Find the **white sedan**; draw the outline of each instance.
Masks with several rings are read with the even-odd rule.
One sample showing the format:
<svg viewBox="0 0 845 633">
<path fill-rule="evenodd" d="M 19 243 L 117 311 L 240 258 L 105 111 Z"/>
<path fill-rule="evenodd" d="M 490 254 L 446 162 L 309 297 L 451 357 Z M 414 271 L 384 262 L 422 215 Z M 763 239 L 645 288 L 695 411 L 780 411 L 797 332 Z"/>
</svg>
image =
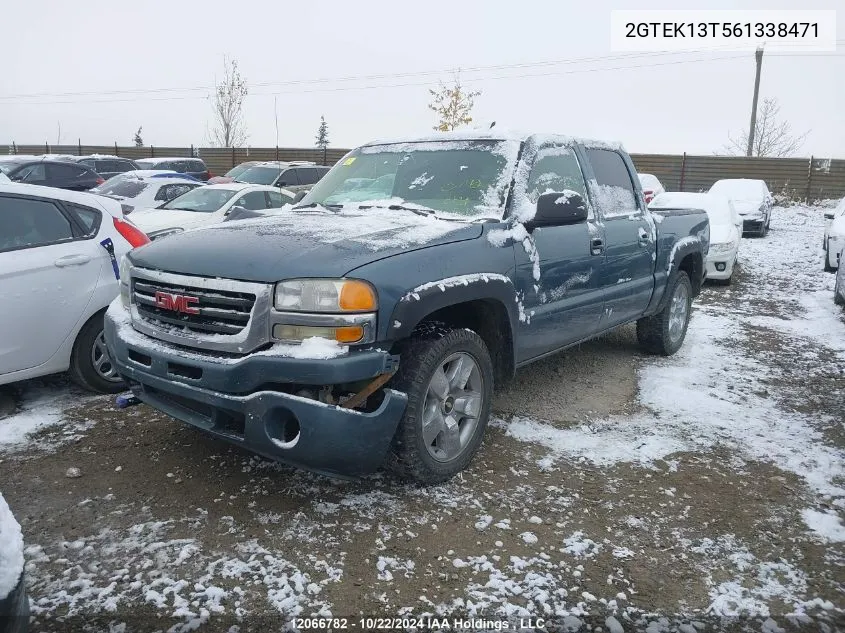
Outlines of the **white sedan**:
<svg viewBox="0 0 845 633">
<path fill-rule="evenodd" d="M 717 181 L 708 192 L 724 196 L 730 200 L 743 220 L 743 233 L 755 233 L 760 237 L 765 237 L 769 229 L 773 204 L 773 198 L 764 180 L 748 179 L 725 179 Z"/>
<path fill-rule="evenodd" d="M 124 217 L 119 202 L 92 194 L 24 184 L 0 184 L 0 347 L 0 385 L 69 370 L 71 378 L 85 388 L 99 392 L 115 392 L 125 388 L 109 358 L 103 336 L 103 316 L 107 307 L 119 294 L 119 261 L 132 248 L 149 242 L 146 236 Z"/>
<path fill-rule="evenodd" d="M 264 211 L 276 209 L 293 202 L 295 193 L 272 186 L 235 183 L 225 184 L 207 185 L 196 188 L 155 209 L 137 210 L 132 215 L 133 222 L 153 240 L 175 233 L 194 228 L 223 222 L 232 210 L 243 209 L 250 211 Z"/>
<path fill-rule="evenodd" d="M 701 209 L 706 211 L 710 224 L 710 246 L 706 261 L 706 279 L 717 280 L 729 284 L 733 274 L 743 231 L 743 221 L 730 200 L 717 194 L 709 193 L 689 193 L 667 192 L 657 195 L 649 205 L 649 210 L 659 215 L 663 215 L 676 210 Z"/>
<path fill-rule="evenodd" d="M 843 198 L 833 210 L 825 212 L 825 218 L 826 222 L 824 238 L 824 246 L 825 254 L 824 269 L 829 272 L 835 270 L 839 267 L 839 259 L 845 244 L 845 198 Z"/>
<path fill-rule="evenodd" d="M 124 175 L 120 178 L 115 177 L 109 180 L 92 192 L 118 200 L 124 213 L 128 214 L 137 209 L 146 209 L 161 205 L 195 188 L 204 185 L 200 180 L 184 178 L 179 174 L 166 172 L 158 174 L 144 175 L 141 170 Z"/>
</svg>

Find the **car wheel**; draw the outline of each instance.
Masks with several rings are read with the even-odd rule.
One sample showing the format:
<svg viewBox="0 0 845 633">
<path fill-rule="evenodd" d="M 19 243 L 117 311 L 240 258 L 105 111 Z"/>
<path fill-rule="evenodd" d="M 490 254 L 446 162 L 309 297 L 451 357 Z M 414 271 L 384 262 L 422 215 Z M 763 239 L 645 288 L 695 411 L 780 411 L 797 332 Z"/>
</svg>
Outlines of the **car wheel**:
<svg viewBox="0 0 845 633">
<path fill-rule="evenodd" d="M 438 326 L 416 334 L 400 346 L 400 368 L 393 380 L 393 387 L 408 394 L 408 405 L 393 439 L 386 466 L 399 476 L 424 484 L 434 484 L 446 481 L 467 467 L 478 450 L 489 418 L 492 398 L 494 372 L 489 352 L 483 340 L 474 332 L 464 329 L 453 329 Z"/>
<path fill-rule="evenodd" d="M 75 341 L 71 357 L 69 372 L 72 380 L 87 390 L 100 393 L 116 393 L 127 389 L 111 360 L 105 343 L 103 327 L 103 312 L 94 315 L 82 328 Z"/>
<path fill-rule="evenodd" d="M 637 338 L 642 348 L 649 353 L 667 356 L 674 354 L 682 345 L 686 335 L 691 314 L 692 294 L 692 288 L 687 272 L 679 271 L 669 285 L 667 292 L 669 298 L 662 311 L 654 315 L 637 320 Z"/>
<path fill-rule="evenodd" d="M 837 269 L 830 265 L 830 254 L 829 247 L 825 247 L 824 266 L 824 272 L 835 272 Z"/>
<path fill-rule="evenodd" d="M 845 300 L 842 296 L 842 291 L 840 282 L 840 278 L 843 275 L 837 274 L 834 290 L 834 304 L 841 306 L 845 305 Z"/>
<path fill-rule="evenodd" d="M 766 237 L 769 229 L 768 224 L 767 222 L 764 222 L 761 227 L 759 235 L 762 238 Z"/>
</svg>

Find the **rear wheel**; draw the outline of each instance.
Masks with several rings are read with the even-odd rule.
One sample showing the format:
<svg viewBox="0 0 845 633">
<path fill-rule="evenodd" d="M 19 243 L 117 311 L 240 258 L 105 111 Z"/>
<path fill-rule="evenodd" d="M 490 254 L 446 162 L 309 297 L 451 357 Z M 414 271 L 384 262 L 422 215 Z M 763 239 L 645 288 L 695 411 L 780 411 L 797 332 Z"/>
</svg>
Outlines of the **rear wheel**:
<svg viewBox="0 0 845 633">
<path fill-rule="evenodd" d="M 692 291 L 691 283 L 686 272 L 679 270 L 667 289 L 669 299 L 662 311 L 657 314 L 637 320 L 637 338 L 642 348 L 650 353 L 668 356 L 678 351 L 683 343 L 687 330 L 691 313 Z"/>
<path fill-rule="evenodd" d="M 74 344 L 69 371 L 72 380 L 87 390 L 102 393 L 116 393 L 127 389 L 111 360 L 105 343 L 103 325 L 104 313 L 101 312 L 91 318 L 81 329 Z"/>
<path fill-rule="evenodd" d="M 845 290 L 841 287 L 841 283 L 840 279 L 844 276 L 841 274 L 837 274 L 836 279 L 834 290 L 834 304 L 841 306 L 845 305 L 845 300 L 842 295 Z"/>
<path fill-rule="evenodd" d="M 437 327 L 416 335 L 401 345 L 400 369 L 393 381 L 393 387 L 407 393 L 408 405 L 394 437 L 386 466 L 400 476 L 425 484 L 433 484 L 446 481 L 467 467 L 479 448 L 490 413 L 494 372 L 489 352 L 483 340 L 474 331 Z"/>
</svg>

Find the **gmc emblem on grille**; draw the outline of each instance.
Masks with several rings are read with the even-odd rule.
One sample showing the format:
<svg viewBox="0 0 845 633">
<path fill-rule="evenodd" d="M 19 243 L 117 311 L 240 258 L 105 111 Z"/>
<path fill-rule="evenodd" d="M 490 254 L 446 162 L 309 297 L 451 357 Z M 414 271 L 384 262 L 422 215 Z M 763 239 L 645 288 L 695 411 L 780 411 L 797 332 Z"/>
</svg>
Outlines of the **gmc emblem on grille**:
<svg viewBox="0 0 845 633">
<path fill-rule="evenodd" d="M 155 303 L 158 308 L 186 314 L 195 315 L 200 314 L 200 310 L 195 306 L 199 302 L 198 298 L 190 296 L 177 294 L 173 294 L 161 291 L 155 292 Z"/>
</svg>

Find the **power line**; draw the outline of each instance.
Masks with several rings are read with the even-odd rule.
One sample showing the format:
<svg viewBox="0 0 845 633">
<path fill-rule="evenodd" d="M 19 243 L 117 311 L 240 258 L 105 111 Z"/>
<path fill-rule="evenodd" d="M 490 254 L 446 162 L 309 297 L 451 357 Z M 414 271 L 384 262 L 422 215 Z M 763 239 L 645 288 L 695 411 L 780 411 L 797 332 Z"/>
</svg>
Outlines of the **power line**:
<svg viewBox="0 0 845 633">
<path fill-rule="evenodd" d="M 725 45 L 720 47 L 683 51 L 636 52 L 583 58 L 552 60 L 459 68 L 461 72 L 469 74 L 494 70 L 506 70 L 561 65 L 581 64 L 622 59 L 658 57 L 664 56 L 712 52 L 728 49 L 732 45 Z M 39 93 L 0 95 L 0 101 L 48 97 L 72 97 L 159 94 L 186 92 L 207 92 L 214 89 L 214 85 L 204 85 L 181 88 L 157 88 L 98 91 Z M 340 82 L 369 81 L 383 79 L 397 79 L 438 75 L 455 72 L 457 68 L 435 70 L 326 78 L 306 79 L 253 83 L 252 86 L 260 88 L 265 87 L 319 84 Z M 73 103 L 77 101 L 45 102 L 46 103 Z M 801 56 L 814 56 L 813 52 Z M 837 41 L 845 42 L 845 39 Z"/>
</svg>

